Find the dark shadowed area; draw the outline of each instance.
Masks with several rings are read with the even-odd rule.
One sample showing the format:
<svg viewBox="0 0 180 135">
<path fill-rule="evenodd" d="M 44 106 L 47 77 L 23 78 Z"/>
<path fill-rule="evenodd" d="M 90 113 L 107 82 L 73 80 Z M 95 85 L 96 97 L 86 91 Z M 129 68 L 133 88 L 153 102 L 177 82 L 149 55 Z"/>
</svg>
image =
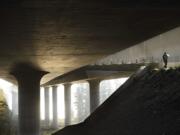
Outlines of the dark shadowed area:
<svg viewBox="0 0 180 135">
<path fill-rule="evenodd" d="M 178 135 L 180 132 L 179 126 L 180 124 L 179 118 L 180 119 L 179 109 L 180 99 L 179 85 L 180 81 L 180 68 L 175 69 L 161 70 L 156 70 L 152 68 L 148 67 L 142 71 L 135 74 L 122 86 L 106 101 L 93 113 L 82 123 L 77 125 L 66 127 L 66 128 L 55 133 L 52 135 L 75 135 L 73 134 L 82 135 L 137 135 Z"/>
<path fill-rule="evenodd" d="M 123 49 L 141 42 L 159 34 L 163 33 L 180 25 L 180 20 L 179 18 L 180 12 L 179 8 L 180 4 L 172 0 L 140 0 L 136 1 L 130 0 L 105 0 L 103 1 L 91 0 L 16 0 L 5 0 L 0 3 L 1 8 L 0 13 L 1 18 L 0 25 L 1 32 L 0 37 L 1 44 L 0 47 L 0 77 L 11 81 L 15 82 L 15 79 L 9 75 L 10 70 L 15 63 L 31 63 L 45 71 L 51 72 L 44 77 L 42 83 L 43 83 L 57 76 L 68 72 L 97 60 L 108 55 L 119 51 Z"/>
<path fill-rule="evenodd" d="M 89 92 L 88 101 L 90 105 L 86 108 L 92 112 L 99 106 L 99 89 L 101 80 L 109 78 L 121 76 L 129 77 L 139 67 L 141 63 L 146 64 L 145 60 L 162 64 L 162 58 L 161 53 L 167 51 L 170 55 L 168 66 L 175 65 L 180 63 L 179 47 L 180 41 L 178 36 L 180 35 L 180 2 L 173 0 L 1 0 L 0 6 L 0 81 L 2 78 L 2 87 L 6 81 L 12 82 L 6 91 L 9 92 L 7 103 L 11 103 L 12 112 L 18 112 L 15 116 L 13 125 L 9 126 L 9 112 L 11 114 L 5 102 L 0 102 L 0 134 L 14 134 L 9 130 L 6 131 L 7 127 L 12 127 L 12 131 L 19 135 L 39 135 L 47 130 L 59 128 L 58 113 L 58 96 L 59 84 L 64 85 L 63 95 L 62 93 L 64 109 L 63 123 L 60 127 L 68 126 L 62 130 L 58 131 L 53 135 L 176 135 L 180 134 L 179 95 L 180 69 L 156 70 L 152 68 L 147 68 L 142 71 L 135 74 L 121 87 L 103 104 L 82 123 L 74 126 L 70 126 L 71 114 L 73 111 L 71 101 L 73 101 L 71 87 L 75 83 L 82 81 L 87 81 Z M 122 65 L 117 68 L 110 60 L 116 57 L 120 57 L 118 61 Z M 40 120 L 40 107 L 44 106 L 44 120 Z M 110 54 L 121 52 L 114 57 Z M 104 60 L 111 65 L 106 67 Z M 101 58 L 111 55 L 107 60 Z M 40 104 L 43 96 L 44 104 Z M 43 94 L 41 93 L 40 86 L 43 90 Z M 13 84 L 17 84 L 18 89 Z"/>
</svg>

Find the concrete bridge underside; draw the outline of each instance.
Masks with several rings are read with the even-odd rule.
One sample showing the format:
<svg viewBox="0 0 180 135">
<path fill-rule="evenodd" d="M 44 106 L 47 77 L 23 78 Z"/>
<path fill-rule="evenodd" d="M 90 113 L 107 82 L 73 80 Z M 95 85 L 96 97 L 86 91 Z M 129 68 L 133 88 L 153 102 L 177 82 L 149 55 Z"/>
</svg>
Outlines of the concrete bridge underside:
<svg viewBox="0 0 180 135">
<path fill-rule="evenodd" d="M 179 5 L 169 1 L 169 4 L 159 1 L 154 3 L 149 0 L 145 2 L 134 2 L 130 0 L 124 1 L 102 1 L 104 2 L 89 0 L 84 1 L 80 0 L 73 1 L 69 0 L 53 0 L 51 1 L 47 0 L 41 1 L 43 0 L 7 0 L 7 2 L 3 2 L 0 6 L 2 7 L 0 12 L 1 20 L 0 24 L 1 34 L 0 39 L 1 43 L 0 48 L 0 77 L 15 82 L 15 79 L 9 75 L 9 72 L 14 65 L 22 62 L 31 63 L 42 70 L 50 72 L 49 74 L 44 77 L 42 83 L 43 83 L 55 77 L 95 61 L 101 58 L 129 47 L 176 27 L 180 25 L 179 13 L 180 15 Z"/>
<path fill-rule="evenodd" d="M 155 66 L 156 65 L 162 67 L 163 67 L 163 63 L 162 58 L 163 53 L 166 52 L 170 54 L 170 56 L 168 59 L 168 67 L 180 66 L 180 56 L 179 54 L 180 50 L 179 43 L 180 45 L 180 40 L 178 36 L 180 32 L 180 28 L 179 27 L 177 28 L 172 30 L 165 33 L 159 35 L 141 43 L 123 50 L 98 61 L 93 65 L 86 66 L 60 76 L 52 80 L 45 84 L 43 86 L 47 86 L 59 84 L 64 84 L 68 83 L 69 86 L 71 81 L 72 82 L 76 82 L 84 80 L 87 80 L 89 84 L 90 88 L 90 109 L 92 113 L 98 106 L 99 100 L 99 88 L 100 80 L 113 77 L 112 78 L 129 76 L 139 68 L 146 65 L 151 64 Z M 65 93 L 66 93 L 70 90 L 65 88 Z M 67 103 L 72 99 L 69 99 L 70 100 L 66 100 Z M 67 125 L 71 125 L 69 124 L 67 123 Z M 68 113 L 65 114 L 69 115 Z"/>
<path fill-rule="evenodd" d="M 1 18 L 0 25 L 1 32 L 0 41 L 0 77 L 15 83 L 18 82 L 19 92 L 19 129 L 20 135 L 39 135 L 39 89 L 41 77 L 49 72 L 43 79 L 42 83 L 52 79 L 56 76 L 66 73 L 72 70 L 90 63 L 105 56 L 119 51 L 148 39 L 156 35 L 163 33 L 180 25 L 179 10 L 180 4 L 167 0 L 160 0 L 157 2 L 152 2 L 148 0 L 144 2 L 140 1 L 134 3 L 132 0 L 122 1 L 104 1 L 86 0 L 88 1 L 78 0 L 74 1 L 70 0 L 43 0 L 9 0 L 1 2 L 0 7 L 1 7 L 0 14 Z"/>
</svg>

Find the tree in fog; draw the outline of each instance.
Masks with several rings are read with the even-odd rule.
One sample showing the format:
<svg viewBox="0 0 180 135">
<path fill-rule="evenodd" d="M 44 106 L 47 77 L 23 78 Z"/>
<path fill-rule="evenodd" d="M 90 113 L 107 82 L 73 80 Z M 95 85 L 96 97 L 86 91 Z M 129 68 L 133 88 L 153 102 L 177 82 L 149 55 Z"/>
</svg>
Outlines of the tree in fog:
<svg viewBox="0 0 180 135">
<path fill-rule="evenodd" d="M 80 84 L 75 84 L 75 88 L 73 94 L 74 94 L 73 97 L 75 98 L 74 101 L 73 106 L 75 107 L 73 107 L 75 111 L 76 112 L 72 112 L 74 113 L 77 112 L 77 116 L 74 115 L 76 114 L 73 114 L 74 118 L 73 118 L 74 120 L 72 121 L 79 122 L 80 122 L 84 120 L 89 114 L 89 89 L 87 83 L 84 83 Z"/>
<path fill-rule="evenodd" d="M 88 104 L 89 104 L 88 100 L 89 101 L 88 95 L 89 97 L 89 92 L 86 86 L 87 86 L 86 84 L 82 84 L 82 85 L 80 88 L 79 86 L 77 90 L 78 92 L 78 105 L 77 103 L 79 121 L 81 121 L 85 119 L 89 113 L 89 109 L 87 108 L 89 108 Z"/>
</svg>

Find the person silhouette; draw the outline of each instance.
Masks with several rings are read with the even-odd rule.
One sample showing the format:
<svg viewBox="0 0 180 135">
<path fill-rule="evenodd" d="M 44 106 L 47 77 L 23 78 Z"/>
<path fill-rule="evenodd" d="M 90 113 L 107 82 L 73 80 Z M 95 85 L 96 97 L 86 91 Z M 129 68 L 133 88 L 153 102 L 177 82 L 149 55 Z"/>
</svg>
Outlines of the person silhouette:
<svg viewBox="0 0 180 135">
<path fill-rule="evenodd" d="M 168 61 L 168 57 L 171 55 L 167 54 L 167 52 L 164 52 L 163 56 L 164 68 L 167 68 Z"/>
</svg>

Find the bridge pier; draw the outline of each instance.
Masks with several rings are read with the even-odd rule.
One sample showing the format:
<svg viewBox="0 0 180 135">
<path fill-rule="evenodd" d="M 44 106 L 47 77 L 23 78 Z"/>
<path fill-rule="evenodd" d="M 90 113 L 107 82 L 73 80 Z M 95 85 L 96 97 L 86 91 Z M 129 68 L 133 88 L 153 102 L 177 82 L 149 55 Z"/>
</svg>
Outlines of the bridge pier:
<svg viewBox="0 0 180 135">
<path fill-rule="evenodd" d="M 17 114 L 18 109 L 17 111 L 18 106 L 17 103 L 18 97 L 17 93 L 14 91 L 12 91 L 12 108 L 13 116 L 14 118 Z"/>
<path fill-rule="evenodd" d="M 71 123 L 71 84 L 69 83 L 65 84 L 64 85 L 64 89 L 65 95 L 64 93 L 65 98 L 64 96 L 65 102 L 65 125 L 70 125 Z"/>
<path fill-rule="evenodd" d="M 88 83 L 89 81 L 90 95 L 90 110 L 91 114 L 95 109 L 96 111 L 96 109 L 99 105 L 99 99 L 100 97 L 99 92 L 100 80 L 89 80 Z"/>
<path fill-rule="evenodd" d="M 50 117 L 49 112 L 49 87 L 45 87 L 44 89 L 45 103 L 45 127 L 48 128 L 49 128 L 49 121 L 50 123 L 49 115 Z"/>
<path fill-rule="evenodd" d="M 56 86 L 52 86 L 52 90 L 53 94 L 52 92 L 53 96 L 53 121 L 52 126 L 54 129 L 58 128 L 58 116 L 57 103 L 57 88 L 59 88 L 55 85 Z"/>
<path fill-rule="evenodd" d="M 42 76 L 46 74 L 46 72 L 40 71 L 35 68 L 28 65 L 21 64 L 23 65 L 18 65 L 12 70 L 11 74 L 14 75 L 18 82 L 18 86 L 19 110 L 19 135 L 39 135 L 40 133 L 40 80 Z"/>
</svg>

